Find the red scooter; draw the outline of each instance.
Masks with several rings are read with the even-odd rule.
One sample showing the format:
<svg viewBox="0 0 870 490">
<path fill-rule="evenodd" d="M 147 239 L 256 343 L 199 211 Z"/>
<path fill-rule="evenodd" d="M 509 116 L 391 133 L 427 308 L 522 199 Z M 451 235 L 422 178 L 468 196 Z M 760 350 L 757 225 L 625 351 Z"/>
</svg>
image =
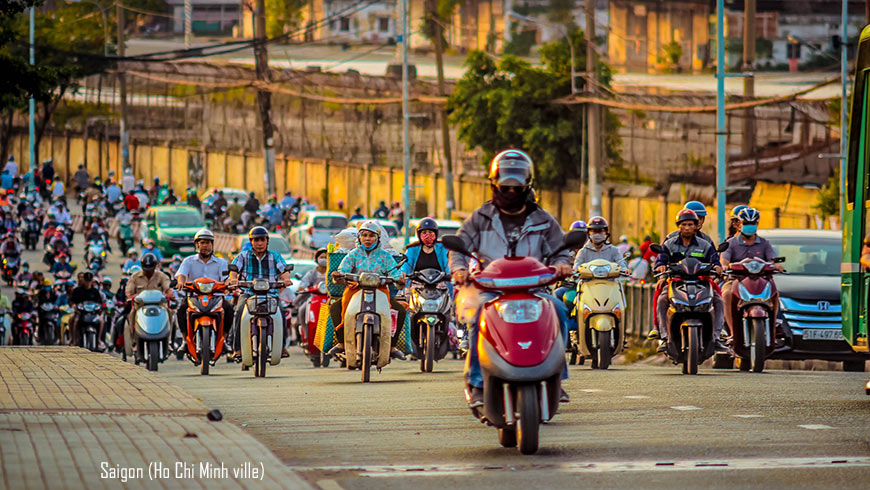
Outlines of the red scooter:
<svg viewBox="0 0 870 490">
<path fill-rule="evenodd" d="M 308 295 L 307 299 L 303 302 L 297 313 L 297 325 L 300 341 L 306 354 L 308 355 L 314 367 L 328 367 L 329 363 L 329 359 L 322 354 L 315 344 L 315 335 L 320 316 L 322 306 L 328 302 L 328 296 L 325 282 L 322 281 L 316 285 L 296 293 Z"/>
<path fill-rule="evenodd" d="M 736 357 L 740 358 L 740 371 L 763 372 L 765 360 L 774 353 L 776 342 L 776 322 L 779 298 L 772 276 L 777 270 L 774 264 L 783 262 L 785 258 L 779 257 L 770 262 L 757 258 L 748 258 L 736 263 L 730 264 L 729 273 L 734 281 L 730 294 L 724 297 L 726 322 L 732 334 L 732 349 Z"/>
<path fill-rule="evenodd" d="M 470 276 L 476 288 L 495 294 L 495 298 L 487 301 L 481 308 L 477 346 L 484 382 L 484 404 L 482 409 L 471 409 L 475 416 L 499 430 L 499 442 L 504 447 L 518 446 L 521 454 L 533 454 L 538 450 L 540 424 L 549 421 L 558 409 L 561 390 L 561 375 L 565 361 L 565 339 L 561 338 L 556 309 L 550 301 L 535 294 L 535 290 L 547 287 L 557 281 L 555 270 L 532 257 L 515 257 L 517 241 L 515 236 L 508 245 L 509 255 L 486 264 L 483 270 Z M 586 232 L 575 231 L 567 234 L 561 247 L 553 252 L 551 257 L 567 249 L 579 248 L 586 240 Z M 459 236 L 444 236 L 442 244 L 451 251 L 472 257 L 482 263 L 480 258 L 469 252 Z"/>
</svg>

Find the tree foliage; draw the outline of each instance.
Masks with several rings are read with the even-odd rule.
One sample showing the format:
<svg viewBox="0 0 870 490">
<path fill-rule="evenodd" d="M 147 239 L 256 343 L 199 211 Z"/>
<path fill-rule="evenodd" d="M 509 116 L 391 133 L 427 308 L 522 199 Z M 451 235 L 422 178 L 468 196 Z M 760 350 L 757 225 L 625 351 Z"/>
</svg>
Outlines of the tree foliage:
<svg viewBox="0 0 870 490">
<path fill-rule="evenodd" d="M 306 4 L 306 0 L 265 0 L 266 20 L 266 33 L 267 37 L 275 37 L 296 29 L 300 27 L 301 15 L 301 9 Z"/>
<path fill-rule="evenodd" d="M 839 168 L 836 168 L 833 176 L 829 178 L 827 182 L 822 188 L 818 197 L 818 201 L 814 207 L 825 219 L 829 216 L 835 216 L 839 215 L 840 209 L 840 173 Z"/>
<path fill-rule="evenodd" d="M 556 105 L 551 101 L 571 94 L 571 54 L 567 40 L 545 44 L 540 50 L 542 66 L 537 67 L 512 55 L 506 55 L 497 61 L 480 50 L 469 53 L 465 63 L 467 69 L 448 101 L 450 120 L 457 128 L 459 138 L 469 146 L 482 150 L 482 164 L 486 164 L 497 152 L 512 147 L 526 150 L 536 163 L 535 170 L 537 181 L 545 186 L 557 187 L 565 184 L 566 179 L 579 177 L 584 136 L 581 130 L 580 118 L 582 106 Z M 610 161 L 619 157 L 618 119 L 614 125 L 607 112 L 604 139 Z M 574 29 L 569 36 L 574 47 L 576 69 L 585 66 L 585 39 L 582 30 Z M 611 77 L 610 69 L 601 64 L 598 75 L 599 83 L 608 84 Z M 577 80 L 579 89 L 582 80 Z"/>
</svg>

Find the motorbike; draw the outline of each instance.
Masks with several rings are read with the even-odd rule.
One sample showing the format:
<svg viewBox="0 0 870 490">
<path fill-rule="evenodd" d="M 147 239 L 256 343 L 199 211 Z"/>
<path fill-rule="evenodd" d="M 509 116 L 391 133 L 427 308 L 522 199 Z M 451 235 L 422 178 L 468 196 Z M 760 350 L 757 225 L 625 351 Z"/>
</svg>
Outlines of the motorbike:
<svg viewBox="0 0 870 490">
<path fill-rule="evenodd" d="M 379 371 L 390 362 L 392 323 L 389 296 L 378 288 L 384 288 L 395 282 L 391 277 L 369 272 L 363 272 L 359 274 L 342 274 L 343 278 L 349 283 L 358 285 L 359 291 L 349 300 L 344 317 L 344 342 L 347 369 L 361 369 L 361 382 L 369 382 L 372 365 Z M 395 267 L 400 267 L 407 259 L 402 259 Z"/>
<path fill-rule="evenodd" d="M 471 409 L 473 414 L 487 424 L 498 428 L 500 444 L 504 447 L 517 447 L 522 454 L 534 454 L 538 449 L 540 424 L 551 420 L 559 406 L 561 390 L 561 376 L 565 363 L 565 340 L 561 337 L 557 312 L 554 305 L 548 300 L 539 296 L 535 291 L 552 285 L 558 279 L 555 270 L 534 258 L 516 256 L 518 236 L 513 234 L 509 239 L 507 256 L 487 263 L 466 249 L 463 240 L 455 235 L 442 237 L 442 244 L 451 251 L 471 257 L 484 265 L 482 270 L 469 275 L 474 287 L 462 288 L 465 295 L 481 290 L 494 295 L 494 299 L 488 299 L 481 307 L 477 346 L 484 383 L 484 406 Z M 562 245 L 552 253 L 551 257 L 565 250 L 581 247 L 588 236 L 580 230 L 570 232 L 564 237 Z M 464 298 L 462 308 L 469 309 L 470 299 Z M 457 292 L 457 312 L 460 306 Z"/>
<path fill-rule="evenodd" d="M 714 274 L 713 269 L 717 264 L 704 263 L 693 257 L 685 257 L 681 254 L 671 254 L 668 258 L 669 262 L 666 271 L 656 274 L 656 277 L 666 277 L 669 306 L 667 314 L 667 325 L 659 327 L 668 329 L 667 357 L 675 364 L 682 364 L 682 374 L 696 375 L 700 364 L 715 354 L 716 346 L 713 330 L 713 305 L 714 292 L 710 277 Z M 656 254 L 666 253 L 664 248 L 654 243 L 651 247 Z M 726 241 L 717 248 L 720 253 L 729 248 Z"/>
<path fill-rule="evenodd" d="M 414 346 L 415 355 L 420 361 L 420 372 L 432 372 L 434 363 L 447 355 L 450 346 L 449 329 L 451 314 L 451 307 L 450 294 L 446 284 L 450 277 L 442 271 L 435 269 L 425 269 L 412 273 L 409 277 L 411 284 L 408 306 L 408 313 L 411 317 L 411 333 Z"/>
<path fill-rule="evenodd" d="M 210 366 L 213 366 L 222 353 L 226 339 L 224 328 L 223 294 L 226 290 L 226 285 L 208 278 L 200 278 L 184 285 L 184 290 L 187 294 L 187 304 L 188 326 L 187 331 L 183 332 L 187 349 L 187 356 L 195 365 L 199 365 L 201 375 L 208 375 Z"/>
<path fill-rule="evenodd" d="M 101 241 L 96 241 L 89 245 L 86 256 L 89 270 L 96 275 L 105 268 L 105 263 L 107 254 L 104 245 Z"/>
<path fill-rule="evenodd" d="M 22 240 L 26 250 L 36 250 L 40 235 L 40 226 L 36 216 L 32 214 L 27 214 L 24 219 L 24 226 L 22 232 Z"/>
<path fill-rule="evenodd" d="M 10 315 L 9 311 L 5 308 L 0 308 L 0 346 L 8 345 L 9 341 L 9 337 L 8 336 L 11 330 L 11 326 Z"/>
<path fill-rule="evenodd" d="M 38 336 L 41 345 L 54 345 L 57 343 L 60 323 L 60 312 L 56 302 L 45 302 L 39 305 L 39 323 Z"/>
<path fill-rule="evenodd" d="M 96 302 L 84 302 L 76 305 L 77 317 L 76 322 L 78 333 L 81 337 L 81 346 L 93 352 L 97 350 L 99 338 L 98 337 L 100 325 L 100 320 L 103 309 L 103 305 Z"/>
<path fill-rule="evenodd" d="M 11 253 L 5 255 L 3 258 L 3 265 L 2 269 L 3 281 L 7 283 L 8 286 L 13 286 L 15 277 L 18 273 L 20 265 L 20 255 Z"/>
<path fill-rule="evenodd" d="M 170 354 L 169 342 L 171 327 L 170 313 L 166 296 L 158 290 L 152 289 L 143 291 L 136 295 L 133 300 L 133 306 L 136 310 L 134 327 L 138 340 L 137 349 L 140 351 L 149 371 L 158 371 L 158 364 L 166 360 Z M 126 357 L 132 355 L 132 342 L 127 328 L 125 330 L 124 341 Z"/>
<path fill-rule="evenodd" d="M 786 261 L 784 257 L 777 257 L 770 263 L 758 258 L 748 258 L 730 265 L 728 272 L 734 281 L 730 294 L 724 297 L 726 322 L 732 333 L 732 349 L 736 357 L 740 359 L 740 371 L 763 372 L 765 360 L 773 354 L 776 344 L 775 340 L 777 312 L 779 305 L 779 295 L 772 277 L 777 271 L 775 264 Z"/>
<path fill-rule="evenodd" d="M 265 377 L 267 364 L 275 366 L 279 364 L 281 359 L 281 351 L 284 344 L 283 318 L 279 313 L 279 298 L 269 291 L 285 287 L 282 282 L 271 282 L 266 279 L 259 278 L 252 281 L 239 281 L 238 288 L 247 290 L 249 294 L 244 307 L 241 308 L 240 326 L 242 358 L 243 369 L 249 369 L 253 364 L 255 377 Z M 232 272 L 239 272 L 235 264 L 230 264 L 228 269 Z"/>
<path fill-rule="evenodd" d="M 624 298 L 621 286 L 617 279 L 630 273 L 619 268 L 618 264 L 602 259 L 596 259 L 580 266 L 577 271 L 577 275 L 580 280 L 578 284 L 574 307 L 578 321 L 578 329 L 576 335 L 571 336 L 572 347 L 568 349 L 578 352 L 583 356 L 591 359 L 591 368 L 596 369 L 608 369 L 612 358 L 618 355 L 623 349 L 625 339 L 624 326 L 622 321 Z"/>
<path fill-rule="evenodd" d="M 122 256 L 126 256 L 128 250 L 134 246 L 134 236 L 130 222 L 126 220 L 124 221 L 119 220 L 119 227 L 117 233 L 117 243 Z"/>
<path fill-rule="evenodd" d="M 33 345 L 34 327 L 33 329 L 34 313 L 32 312 L 22 312 L 17 315 L 18 320 L 15 326 L 15 344 L 26 346 Z"/>
<path fill-rule="evenodd" d="M 314 341 L 317 326 L 322 306 L 328 303 L 328 297 L 326 283 L 322 281 L 316 285 L 299 292 L 296 295 L 305 295 L 307 296 L 298 310 L 296 317 L 296 323 L 299 336 L 304 351 L 309 357 L 314 367 L 328 367 L 329 363 L 329 359 L 317 348 Z"/>
</svg>

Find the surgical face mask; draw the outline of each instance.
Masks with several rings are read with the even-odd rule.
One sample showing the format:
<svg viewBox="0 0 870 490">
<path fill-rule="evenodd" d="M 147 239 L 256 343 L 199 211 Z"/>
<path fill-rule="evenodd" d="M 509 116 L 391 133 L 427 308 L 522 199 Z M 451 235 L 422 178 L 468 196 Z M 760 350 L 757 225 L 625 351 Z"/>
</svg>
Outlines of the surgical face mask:
<svg viewBox="0 0 870 490">
<path fill-rule="evenodd" d="M 318 266 L 322 267 L 326 267 L 327 265 L 327 259 L 323 258 L 321 258 L 317 260 L 317 262 Z"/>
<path fill-rule="evenodd" d="M 599 244 L 603 243 L 606 239 L 607 236 L 606 233 L 593 233 L 589 235 L 590 238 L 594 244 Z"/>
<path fill-rule="evenodd" d="M 365 250 L 367 251 L 371 251 L 375 249 L 377 247 L 378 243 L 376 240 L 371 246 L 366 246 L 361 243 L 363 242 L 360 242 L 360 246 Z"/>
<path fill-rule="evenodd" d="M 751 236 L 756 234 L 757 232 L 757 228 L 758 228 L 757 224 L 744 224 L 741 229 L 741 233 L 747 236 Z"/>
</svg>

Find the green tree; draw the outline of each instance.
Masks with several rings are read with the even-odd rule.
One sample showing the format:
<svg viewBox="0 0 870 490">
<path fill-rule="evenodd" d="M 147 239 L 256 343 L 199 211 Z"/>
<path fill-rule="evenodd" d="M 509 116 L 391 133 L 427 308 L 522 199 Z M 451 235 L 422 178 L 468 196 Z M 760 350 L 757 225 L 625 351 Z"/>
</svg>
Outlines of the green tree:
<svg viewBox="0 0 870 490">
<path fill-rule="evenodd" d="M 268 37 L 275 37 L 298 28 L 301 20 L 301 9 L 305 4 L 305 0 L 265 0 L 266 18 L 266 33 Z"/>
<path fill-rule="evenodd" d="M 35 65 L 29 66 L 29 21 L 25 9 L 31 6 L 39 6 L 43 0 L 16 0 L 13 7 L 8 1 L 4 6 L 0 20 L 0 68 L 4 74 L 3 81 L 0 85 L 0 107 L 3 133 L 0 137 L 4 154 L 8 151 L 8 144 L 14 112 L 26 108 L 28 97 L 32 96 L 37 101 L 36 135 L 37 149 L 53 113 L 67 93 L 78 88 L 78 81 L 85 76 L 105 70 L 109 63 L 103 55 L 106 40 L 102 17 L 91 4 L 68 4 L 44 13 L 38 9 L 35 16 Z"/>
<path fill-rule="evenodd" d="M 564 185 L 567 179 L 579 177 L 584 136 L 581 131 L 580 118 L 582 106 L 554 105 L 553 100 L 570 94 L 570 50 L 567 40 L 544 44 L 541 49 L 542 67 L 537 67 L 512 55 L 506 55 L 498 61 L 480 51 L 470 52 L 466 60 L 466 73 L 457 83 L 447 103 L 451 122 L 456 125 L 458 137 L 469 146 L 482 150 L 482 164 L 486 164 L 497 152 L 510 147 L 523 148 L 536 161 L 535 174 L 537 181 L 545 186 L 556 187 Z M 574 46 L 575 66 L 585 66 L 585 39 L 581 30 L 574 28 L 569 37 Z M 613 124 L 605 123 L 605 144 L 612 161 L 620 154 Z M 601 84 L 609 84 L 611 70 L 600 64 L 598 77 Z"/>
<path fill-rule="evenodd" d="M 840 211 L 840 174 L 839 167 L 837 167 L 833 176 L 829 178 L 827 182 L 822 188 L 819 194 L 818 201 L 814 207 L 822 215 L 823 219 L 832 216 L 838 216 Z"/>
</svg>

